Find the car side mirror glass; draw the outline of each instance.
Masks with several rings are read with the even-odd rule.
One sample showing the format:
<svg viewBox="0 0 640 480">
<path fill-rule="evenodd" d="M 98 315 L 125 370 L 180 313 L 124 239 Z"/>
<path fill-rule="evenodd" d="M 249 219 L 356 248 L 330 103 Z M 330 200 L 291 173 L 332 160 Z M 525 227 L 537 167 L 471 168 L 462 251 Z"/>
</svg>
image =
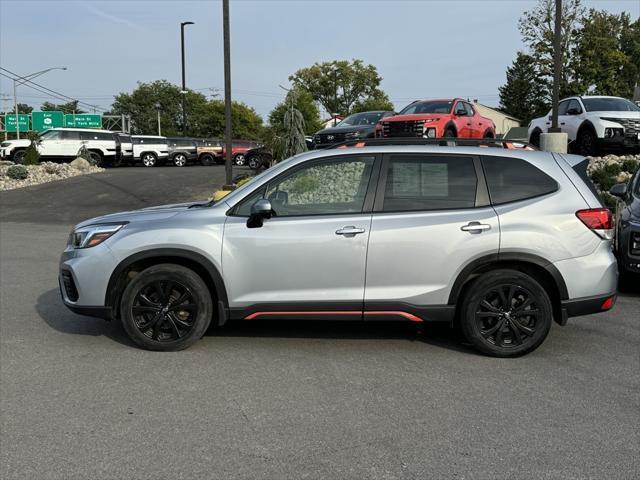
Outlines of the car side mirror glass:
<svg viewBox="0 0 640 480">
<path fill-rule="evenodd" d="M 626 195 L 626 191 L 627 189 L 626 184 L 617 184 L 613 186 L 612 186 L 610 190 L 609 191 L 610 194 L 619 198 L 624 198 Z"/>
<path fill-rule="evenodd" d="M 270 219 L 273 213 L 271 202 L 267 199 L 261 198 L 256 201 L 252 206 L 250 215 L 247 221 L 247 228 L 258 228 L 262 227 L 265 219 Z"/>
<path fill-rule="evenodd" d="M 459 109 L 455 111 L 455 115 L 458 116 L 465 116 L 466 114 L 466 110 L 464 109 Z"/>
</svg>

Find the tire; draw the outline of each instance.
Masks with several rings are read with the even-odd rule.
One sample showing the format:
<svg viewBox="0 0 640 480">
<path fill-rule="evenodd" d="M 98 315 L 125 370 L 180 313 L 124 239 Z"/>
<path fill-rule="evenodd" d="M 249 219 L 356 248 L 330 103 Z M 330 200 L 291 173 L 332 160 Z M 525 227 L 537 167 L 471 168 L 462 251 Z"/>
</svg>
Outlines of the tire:
<svg viewBox="0 0 640 480">
<path fill-rule="evenodd" d="M 447 128 L 444 133 L 444 137 L 449 138 L 456 138 L 457 136 L 455 132 L 452 128 Z"/>
<path fill-rule="evenodd" d="M 147 152 L 143 154 L 142 153 L 141 159 L 143 166 L 148 167 L 153 167 L 157 166 L 157 158 L 155 154 L 151 152 Z"/>
<path fill-rule="evenodd" d="M 174 155 L 173 160 L 172 158 L 173 164 L 177 167 L 184 167 L 187 163 L 187 159 L 186 155 L 182 153 L 177 153 L 179 154 Z"/>
<path fill-rule="evenodd" d="M 206 166 L 211 166 L 215 162 L 215 158 L 210 154 L 204 154 L 200 156 L 200 161 L 201 165 Z"/>
<path fill-rule="evenodd" d="M 123 327 L 133 342 L 145 349 L 160 351 L 176 351 L 185 349 L 201 338 L 209 327 L 213 312 L 213 302 L 208 289 L 201 277 L 188 268 L 174 264 L 160 264 L 148 268 L 136 275 L 124 290 L 120 306 L 120 311 Z"/>
<path fill-rule="evenodd" d="M 258 170 L 261 166 L 262 164 L 261 157 L 258 155 L 253 155 L 255 156 L 251 156 L 248 160 L 247 163 L 250 169 L 254 170 Z"/>
<path fill-rule="evenodd" d="M 488 129 L 488 130 L 485 131 L 483 135 L 483 139 L 491 139 L 495 138 L 495 137 L 492 131 Z"/>
<path fill-rule="evenodd" d="M 246 158 L 244 154 L 237 154 L 236 156 L 235 154 L 234 161 L 235 165 L 240 166 L 244 166 Z"/>
<path fill-rule="evenodd" d="M 94 151 L 89 151 L 88 153 L 90 161 L 91 164 L 100 167 L 104 167 L 105 163 L 102 154 L 98 152 Z"/>
<path fill-rule="evenodd" d="M 584 128 L 578 133 L 577 140 L 577 148 L 579 153 L 584 156 L 598 156 L 597 138 L 595 132 L 590 128 Z"/>
<path fill-rule="evenodd" d="M 26 154 L 26 150 L 17 150 L 13 155 L 13 162 L 17 164 L 23 164 Z"/>
<path fill-rule="evenodd" d="M 501 269 L 483 274 L 470 285 L 460 305 L 460 327 L 465 337 L 478 350 L 485 354 L 496 357 L 514 357 L 526 354 L 534 350 L 544 341 L 550 329 L 553 317 L 552 307 L 548 294 L 540 284 L 527 274 L 513 270 Z"/>
<path fill-rule="evenodd" d="M 540 147 L 540 140 L 541 130 L 537 129 L 535 129 L 531 134 L 529 141 L 530 144 L 539 149 Z"/>
</svg>

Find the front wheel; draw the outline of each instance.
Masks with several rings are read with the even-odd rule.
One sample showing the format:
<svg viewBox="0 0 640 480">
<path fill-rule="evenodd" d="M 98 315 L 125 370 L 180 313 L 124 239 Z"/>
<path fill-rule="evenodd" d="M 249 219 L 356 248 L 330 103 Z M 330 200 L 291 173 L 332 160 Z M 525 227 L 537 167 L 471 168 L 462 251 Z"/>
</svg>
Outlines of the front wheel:
<svg viewBox="0 0 640 480">
<path fill-rule="evenodd" d="M 146 349 L 162 351 L 173 351 L 185 349 L 201 338 L 209 327 L 213 312 L 213 303 L 208 289 L 202 278 L 193 271 L 180 265 L 172 264 L 161 264 L 150 267 L 136 275 L 127 286 L 122 297 L 120 308 L 123 327 L 131 339 L 138 345 Z"/>
<path fill-rule="evenodd" d="M 234 158 L 235 165 L 240 166 L 244 166 L 245 162 L 245 155 L 243 154 L 237 154 Z"/>
<path fill-rule="evenodd" d="M 247 163 L 249 167 L 253 170 L 258 170 L 262 165 L 262 163 L 261 156 L 258 155 L 254 155 L 249 158 Z"/>
<path fill-rule="evenodd" d="M 584 129 L 578 134 L 577 143 L 578 150 L 581 155 L 588 156 L 596 156 L 598 152 L 597 145 L 597 138 L 594 131 L 590 129 Z"/>
<path fill-rule="evenodd" d="M 144 153 L 141 159 L 142 160 L 142 164 L 146 167 L 153 167 L 157 165 L 157 158 L 154 153 Z"/>
<path fill-rule="evenodd" d="M 504 269 L 486 273 L 473 281 L 464 297 L 461 307 L 460 326 L 467 340 L 474 345 L 476 349 L 488 355 L 498 357 L 511 357 L 523 355 L 536 349 L 545 339 L 550 329 L 553 315 L 551 303 L 546 292 L 540 284 L 528 275 L 517 271 Z"/>
<path fill-rule="evenodd" d="M 456 134 L 454 130 L 450 128 L 447 128 L 444 133 L 444 137 L 449 138 L 456 138 Z"/>
<path fill-rule="evenodd" d="M 187 158 L 185 154 L 179 153 L 173 157 L 173 162 L 176 167 L 182 167 L 186 165 L 187 163 Z"/>
<path fill-rule="evenodd" d="M 26 150 L 17 150 L 13 155 L 13 159 L 14 163 L 19 164 L 23 164 L 26 156 Z"/>
</svg>

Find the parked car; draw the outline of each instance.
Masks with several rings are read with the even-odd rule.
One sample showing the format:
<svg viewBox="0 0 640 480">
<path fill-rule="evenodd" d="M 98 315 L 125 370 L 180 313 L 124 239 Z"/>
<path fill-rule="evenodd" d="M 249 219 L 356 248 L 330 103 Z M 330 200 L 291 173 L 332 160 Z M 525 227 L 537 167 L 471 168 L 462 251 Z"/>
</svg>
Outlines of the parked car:
<svg viewBox="0 0 640 480">
<path fill-rule="evenodd" d="M 563 133 L 567 133 L 571 150 L 586 156 L 596 156 L 601 151 L 605 153 L 612 151 L 626 149 L 640 151 L 640 108 L 632 102 L 623 98 L 602 96 L 578 96 L 565 99 L 559 103 L 558 116 L 559 127 Z M 549 114 L 532 120 L 528 128 L 529 142 L 536 146 L 540 146 L 540 135 L 547 132 L 551 125 L 551 111 Z"/>
<path fill-rule="evenodd" d="M 393 111 L 370 111 L 368 112 L 357 113 L 347 117 L 335 126 L 320 130 L 313 135 L 314 148 L 325 148 L 333 144 L 349 140 L 374 137 L 376 126 L 381 119 L 394 115 Z"/>
<path fill-rule="evenodd" d="M 247 166 L 253 170 L 258 170 L 262 168 L 266 169 L 270 167 L 273 160 L 273 156 L 270 150 L 263 146 L 262 146 L 249 150 L 246 154 L 246 162 Z"/>
<path fill-rule="evenodd" d="M 115 137 L 119 147 L 116 157 L 115 165 L 117 166 L 124 163 L 127 164 L 134 164 L 133 146 L 133 142 L 130 134 L 125 133 L 121 132 L 114 132 Z"/>
<path fill-rule="evenodd" d="M 630 284 L 633 279 L 636 285 L 640 285 L 640 170 L 638 170 L 627 184 L 617 184 L 610 189 L 610 193 L 618 198 L 616 213 L 616 221 L 615 250 L 618 256 L 621 280 Z"/>
<path fill-rule="evenodd" d="M 393 137 L 456 138 L 495 138 L 495 125 L 491 119 L 481 116 L 472 104 L 459 98 L 454 99 L 434 100 L 421 100 L 413 102 L 396 115 L 382 119 L 376 128 L 376 136 L 383 138 Z"/>
<path fill-rule="evenodd" d="M 199 140 L 190 138 L 180 137 L 168 137 L 168 148 L 169 146 L 168 155 L 169 161 L 178 167 L 183 167 L 188 163 L 198 161 L 198 155 L 197 148 Z"/>
<path fill-rule="evenodd" d="M 257 142 L 245 140 L 232 140 L 232 150 L 231 154 L 234 165 L 243 166 L 246 162 L 245 157 L 247 152 L 251 149 L 255 148 L 259 146 Z M 226 156 L 226 147 L 223 141 L 222 148 L 222 154 L 221 152 L 222 163 L 224 163 Z"/>
<path fill-rule="evenodd" d="M 76 159 L 82 148 L 86 147 L 93 162 L 98 165 L 105 166 L 113 165 L 116 160 L 118 143 L 113 133 L 105 130 L 64 128 L 54 128 L 41 132 L 36 141 L 36 147 L 41 157 L 41 161 L 53 160 L 58 161 L 68 161 Z M 1 156 L 17 163 L 23 163 L 26 150 L 31 143 L 29 139 L 3 141 L 0 152 Z"/>
<path fill-rule="evenodd" d="M 198 142 L 196 149 L 198 159 L 202 165 L 207 166 L 213 165 L 215 163 L 219 164 L 224 162 L 222 159 L 222 143 L 219 139 L 212 138 L 208 139 L 203 139 Z"/>
<path fill-rule="evenodd" d="M 492 148 L 409 145 L 395 144 L 317 150 L 298 155 L 274 166 L 216 202 L 168 205 L 90 219 L 75 226 L 60 261 L 60 286 L 65 305 L 80 314 L 119 319 L 134 343 L 151 350 L 181 350 L 199 340 L 212 323 L 220 326 L 229 320 L 306 319 L 389 320 L 459 324 L 468 341 L 485 354 L 503 357 L 519 356 L 537 348 L 547 336 L 553 320 L 563 326 L 569 317 L 610 310 L 616 299 L 617 265 L 611 249 L 612 217 L 586 180 L 584 159 L 545 152 Z"/>
<path fill-rule="evenodd" d="M 140 161 L 146 167 L 154 167 L 165 163 L 168 158 L 168 141 L 166 137 L 162 136 L 140 135 L 132 135 L 133 147 L 134 161 Z"/>
</svg>

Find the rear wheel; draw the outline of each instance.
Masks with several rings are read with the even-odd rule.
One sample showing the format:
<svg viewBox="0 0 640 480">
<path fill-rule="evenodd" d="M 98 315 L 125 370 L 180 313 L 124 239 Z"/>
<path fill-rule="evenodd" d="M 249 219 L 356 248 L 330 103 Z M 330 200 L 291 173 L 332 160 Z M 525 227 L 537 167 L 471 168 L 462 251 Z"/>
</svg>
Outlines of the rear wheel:
<svg viewBox="0 0 640 480">
<path fill-rule="evenodd" d="M 173 158 L 173 162 L 176 167 L 182 167 L 186 165 L 187 163 L 187 159 L 186 155 L 182 153 L 177 153 Z"/>
<path fill-rule="evenodd" d="M 98 152 L 94 151 L 89 151 L 88 154 L 89 156 L 89 160 L 91 164 L 99 167 L 104 167 L 104 160 L 102 154 Z"/>
<path fill-rule="evenodd" d="M 200 156 L 200 161 L 201 165 L 206 166 L 211 166 L 214 162 L 215 160 L 212 154 L 204 154 Z"/>
<path fill-rule="evenodd" d="M 210 324 L 213 311 L 213 303 L 207 287 L 201 277 L 188 268 L 173 264 L 162 264 L 150 267 L 136 275 L 126 288 L 123 294 L 120 309 L 123 327 L 131 339 L 138 345 L 149 350 L 170 351 L 182 350 L 190 346 L 203 336 Z"/>
<path fill-rule="evenodd" d="M 141 158 L 142 162 L 142 164 L 146 167 L 155 167 L 157 164 L 157 158 L 155 154 L 150 152 L 146 153 L 144 153 Z"/>
<path fill-rule="evenodd" d="M 541 285 L 530 276 L 518 271 L 505 269 L 485 273 L 473 282 L 466 294 L 461 305 L 460 326 L 467 340 L 483 353 L 497 357 L 513 357 L 528 353 L 536 349 L 545 339 L 550 329 L 552 321 L 552 307 L 548 295 Z"/>
</svg>

